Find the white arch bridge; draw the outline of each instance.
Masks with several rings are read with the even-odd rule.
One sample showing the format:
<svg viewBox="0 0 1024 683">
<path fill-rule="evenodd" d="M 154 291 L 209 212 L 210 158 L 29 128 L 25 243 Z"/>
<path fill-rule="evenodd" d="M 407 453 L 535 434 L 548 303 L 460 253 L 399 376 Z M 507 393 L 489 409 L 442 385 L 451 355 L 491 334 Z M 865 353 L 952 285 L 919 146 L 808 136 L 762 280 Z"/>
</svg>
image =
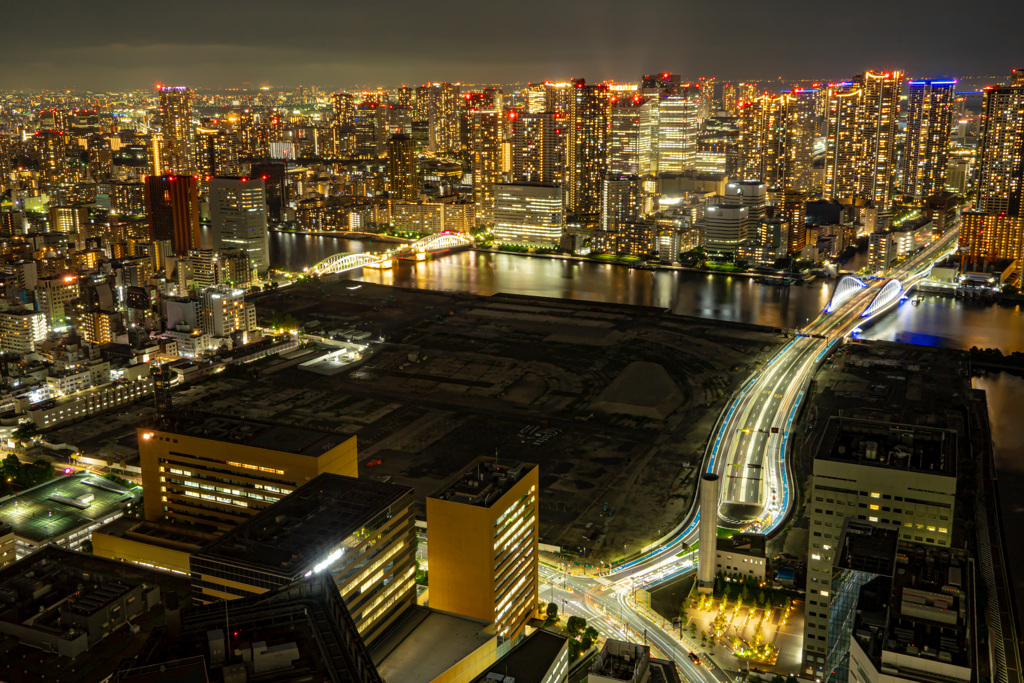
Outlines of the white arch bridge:
<svg viewBox="0 0 1024 683">
<path fill-rule="evenodd" d="M 445 251 L 471 246 L 473 242 L 471 238 L 461 233 L 441 233 L 425 237 L 412 243 L 399 245 L 392 249 L 382 252 L 354 253 L 339 253 L 326 258 L 308 269 L 310 273 L 318 275 L 343 272 L 367 266 L 377 265 L 399 257 Z"/>
<path fill-rule="evenodd" d="M 863 281 L 851 275 L 847 275 L 840 279 L 828 304 L 825 309 L 825 313 L 832 313 L 861 289 L 867 286 Z"/>
</svg>

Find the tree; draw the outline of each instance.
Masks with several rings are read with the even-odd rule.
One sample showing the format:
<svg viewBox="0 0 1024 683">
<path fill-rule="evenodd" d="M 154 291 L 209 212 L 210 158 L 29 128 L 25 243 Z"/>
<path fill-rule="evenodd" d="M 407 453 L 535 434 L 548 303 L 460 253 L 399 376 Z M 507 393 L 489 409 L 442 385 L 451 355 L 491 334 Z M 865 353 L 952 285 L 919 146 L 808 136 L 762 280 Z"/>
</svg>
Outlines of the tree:
<svg viewBox="0 0 1024 683">
<path fill-rule="evenodd" d="M 786 681 L 784 677 L 778 674 L 777 674 L 772 677 L 771 682 L 772 683 L 786 683 Z"/>
<path fill-rule="evenodd" d="M 300 324 L 298 320 L 289 314 L 283 313 L 276 310 L 270 321 L 270 327 L 277 329 L 291 330 L 300 328 Z"/>
<path fill-rule="evenodd" d="M 12 436 L 16 442 L 20 444 L 24 442 L 32 439 L 39 434 L 38 427 L 32 421 L 22 422 L 12 433 Z"/>
<path fill-rule="evenodd" d="M 568 642 L 569 650 L 569 659 L 570 663 L 576 661 L 579 657 L 582 651 L 580 642 L 574 639 L 570 639 Z"/>
<path fill-rule="evenodd" d="M 596 641 L 598 638 L 598 632 L 595 628 L 591 626 L 587 626 L 583 634 L 584 639 L 588 638 L 592 641 Z"/>
<path fill-rule="evenodd" d="M 697 625 L 695 621 L 692 621 L 689 628 L 691 637 L 696 639 L 697 631 Z"/>
<path fill-rule="evenodd" d="M 550 624 L 558 621 L 558 606 L 556 602 L 549 602 L 546 609 L 547 620 Z"/>
<path fill-rule="evenodd" d="M 566 630 L 571 638 L 575 638 L 579 636 L 586 627 L 586 621 L 584 618 L 576 616 L 570 616 L 567 621 Z"/>
<path fill-rule="evenodd" d="M 581 643 L 581 650 L 584 652 L 589 651 L 593 645 L 594 639 L 585 634 L 582 638 Z"/>
<path fill-rule="evenodd" d="M 799 681 L 796 677 L 791 675 L 792 676 L 787 677 L 785 683 L 799 683 Z"/>
</svg>

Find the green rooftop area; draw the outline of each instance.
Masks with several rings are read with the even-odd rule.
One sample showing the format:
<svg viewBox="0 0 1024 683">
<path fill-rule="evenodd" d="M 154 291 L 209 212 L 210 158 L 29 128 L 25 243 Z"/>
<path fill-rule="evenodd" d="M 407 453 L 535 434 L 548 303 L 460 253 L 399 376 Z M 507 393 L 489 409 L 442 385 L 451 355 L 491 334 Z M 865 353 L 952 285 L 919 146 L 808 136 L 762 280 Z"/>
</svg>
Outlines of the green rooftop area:
<svg viewBox="0 0 1024 683">
<path fill-rule="evenodd" d="M 0 501 L 0 520 L 11 525 L 16 535 L 29 541 L 40 544 L 107 517 L 125 506 L 128 502 L 141 495 L 141 490 L 131 491 L 97 475 L 83 473 L 60 477 Z"/>
</svg>

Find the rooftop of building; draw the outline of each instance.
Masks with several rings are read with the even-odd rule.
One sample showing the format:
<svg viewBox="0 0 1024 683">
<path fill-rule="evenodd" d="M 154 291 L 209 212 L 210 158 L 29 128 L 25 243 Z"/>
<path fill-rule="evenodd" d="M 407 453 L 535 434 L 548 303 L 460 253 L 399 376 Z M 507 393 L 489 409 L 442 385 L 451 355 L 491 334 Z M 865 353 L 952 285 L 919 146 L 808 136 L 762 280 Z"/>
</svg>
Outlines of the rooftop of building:
<svg viewBox="0 0 1024 683">
<path fill-rule="evenodd" d="M 966 551 L 901 542 L 893 553 L 895 568 L 893 577 L 879 577 L 861 588 L 852 635 L 877 668 L 882 669 L 883 651 L 915 658 L 917 664 L 889 656 L 884 658 L 889 673 L 915 679 L 925 671 L 939 672 L 942 664 L 971 669 L 975 659 L 972 613 L 972 590 L 971 567 Z"/>
<path fill-rule="evenodd" d="M 559 657 L 563 649 L 567 647 L 568 637 L 539 628 L 526 638 L 517 646 L 474 679 L 472 683 L 487 683 L 491 681 L 503 681 L 511 677 L 515 683 L 542 683 L 546 674 Z M 565 665 L 568 669 L 568 659 Z"/>
<path fill-rule="evenodd" d="M 533 464 L 495 458 L 479 457 L 440 487 L 431 497 L 437 499 L 484 507 L 490 507 L 526 475 L 530 471 L 537 466 Z"/>
<path fill-rule="evenodd" d="M 0 635 L 0 680 L 43 680 L 91 683 L 103 680 L 115 670 L 124 657 L 130 657 L 139 652 L 151 631 L 165 623 L 167 605 L 181 605 L 189 600 L 190 588 L 188 579 L 122 562 L 64 549 L 50 545 L 15 563 L 0 570 L 0 621 L 36 629 L 47 634 L 66 633 L 67 627 L 61 624 L 60 613 L 86 616 L 137 587 L 145 587 L 146 592 L 159 588 L 161 599 L 140 618 L 133 621 L 141 630 L 135 634 L 123 626 L 113 629 L 110 636 L 90 645 L 86 658 L 73 659 L 21 643 L 16 636 Z"/>
<path fill-rule="evenodd" d="M 218 534 L 201 531 L 194 525 L 176 522 L 172 520 L 157 522 L 150 522 L 134 517 L 123 516 L 101 527 L 97 532 L 120 538 L 139 541 L 156 546 L 174 550 L 198 551 L 208 542 L 216 538 Z"/>
<path fill-rule="evenodd" d="M 168 417 L 162 428 L 155 425 L 143 429 L 187 436 L 314 457 L 320 456 L 353 437 L 346 434 L 339 434 L 299 427 L 239 418 L 227 415 L 180 411 Z"/>
<path fill-rule="evenodd" d="M 264 510 L 205 546 L 199 554 L 204 558 L 225 561 L 288 577 L 297 577 L 311 570 L 341 544 L 356 546 L 365 540 L 356 533 L 383 514 L 396 514 L 392 507 L 403 501 L 412 502 L 414 489 L 405 486 L 332 474 L 321 474 Z"/>
<path fill-rule="evenodd" d="M 761 557 L 765 557 L 766 553 L 766 537 L 762 534 L 742 533 L 738 533 L 728 538 L 717 538 L 716 544 L 717 550 L 750 555 Z"/>
<path fill-rule="evenodd" d="M 906 424 L 898 424 L 833 416 L 829 420 L 818 456 L 819 460 L 835 461 L 938 476 L 956 476 L 956 433 L 949 430 Z"/>
<path fill-rule="evenodd" d="M 378 683 L 382 682 L 328 573 L 259 596 L 187 608 L 181 611 L 180 628 L 155 630 L 135 660 L 126 662 L 112 679 L 120 683 L 137 683 L 159 681 L 224 683 L 228 681 L 263 680 L 278 683 L 325 683 L 335 681 L 357 681 L 361 683 Z"/>
<path fill-rule="evenodd" d="M 82 473 L 60 477 L 0 501 L 0 517 L 12 526 L 16 535 L 36 544 L 42 544 L 78 529 L 92 524 L 121 510 L 140 493 L 125 489 L 104 478 L 92 474 Z"/>
<path fill-rule="evenodd" d="M 640 683 L 646 679 L 644 668 L 649 668 L 650 656 L 650 646 L 612 639 L 608 639 L 594 661 L 590 665 L 589 674 L 608 679 Z"/>
<path fill-rule="evenodd" d="M 840 568 L 889 576 L 893 574 L 899 531 L 899 527 L 895 525 L 866 522 L 847 517 L 838 542 L 834 565 Z"/>
<path fill-rule="evenodd" d="M 422 607 L 414 607 L 395 625 L 375 642 L 370 654 L 382 677 L 388 681 L 411 680 L 432 681 L 496 638 L 492 625 L 485 621 Z"/>
</svg>

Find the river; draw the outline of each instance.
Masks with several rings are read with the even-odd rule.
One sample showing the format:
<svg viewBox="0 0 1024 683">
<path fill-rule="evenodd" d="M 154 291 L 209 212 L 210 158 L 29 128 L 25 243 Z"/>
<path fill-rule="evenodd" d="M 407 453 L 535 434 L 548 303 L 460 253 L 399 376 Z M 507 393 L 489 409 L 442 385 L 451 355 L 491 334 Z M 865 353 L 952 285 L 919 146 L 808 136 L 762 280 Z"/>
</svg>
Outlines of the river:
<svg viewBox="0 0 1024 683">
<path fill-rule="evenodd" d="M 828 302 L 835 282 L 819 280 L 808 285 L 778 286 L 760 284 L 748 277 L 675 270 L 643 271 L 617 265 L 489 252 L 464 251 L 417 263 L 401 261 L 392 270 L 353 271 L 351 278 L 383 284 L 426 289 L 472 292 L 483 295 L 509 293 L 663 307 L 679 314 L 778 327 L 798 328 L 815 318 Z M 922 295 L 918 306 L 907 301 L 865 330 L 861 337 L 956 348 L 995 347 L 1007 352 L 1024 350 L 1024 319 L 1019 308 L 978 304 L 935 295 Z M 363 240 L 273 232 L 270 237 L 271 265 L 297 272 L 335 253 L 372 251 L 384 248 L 384 244 Z"/>
<path fill-rule="evenodd" d="M 1004 536 L 1008 542 L 1004 544 L 1017 604 L 1024 605 L 1024 572 L 1018 571 L 1024 564 L 1024 546 L 1015 542 L 1015 529 L 1019 529 L 1024 523 L 1024 504 L 1019 494 L 1024 486 L 1024 423 L 1021 419 L 1021 407 L 1024 403 L 1024 379 L 1007 373 L 1001 373 L 973 379 L 974 388 L 985 390 L 994 447 L 994 461 L 998 478 L 1001 520 Z"/>
</svg>

